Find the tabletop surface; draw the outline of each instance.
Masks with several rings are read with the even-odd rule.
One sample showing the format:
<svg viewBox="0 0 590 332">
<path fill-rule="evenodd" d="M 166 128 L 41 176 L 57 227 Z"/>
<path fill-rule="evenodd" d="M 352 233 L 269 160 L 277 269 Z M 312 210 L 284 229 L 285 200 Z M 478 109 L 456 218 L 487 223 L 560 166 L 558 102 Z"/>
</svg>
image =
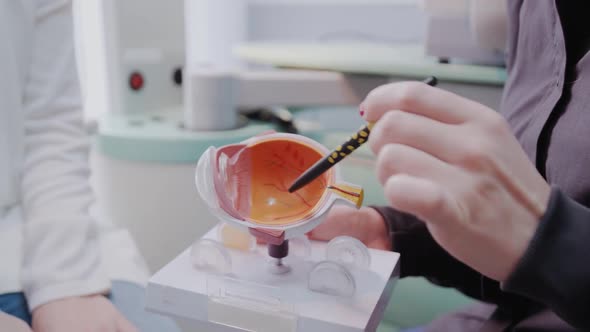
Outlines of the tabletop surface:
<svg viewBox="0 0 590 332">
<path fill-rule="evenodd" d="M 371 43 L 334 43 L 259 42 L 241 44 L 235 50 L 236 55 L 247 61 L 272 65 L 282 67 L 329 70 L 361 74 L 394 75 L 420 79 L 433 75 L 442 80 L 497 85 L 502 85 L 506 78 L 506 72 L 504 68 L 500 67 L 463 64 L 440 64 L 435 57 L 426 56 L 422 46 L 414 44 L 394 45 Z"/>
</svg>

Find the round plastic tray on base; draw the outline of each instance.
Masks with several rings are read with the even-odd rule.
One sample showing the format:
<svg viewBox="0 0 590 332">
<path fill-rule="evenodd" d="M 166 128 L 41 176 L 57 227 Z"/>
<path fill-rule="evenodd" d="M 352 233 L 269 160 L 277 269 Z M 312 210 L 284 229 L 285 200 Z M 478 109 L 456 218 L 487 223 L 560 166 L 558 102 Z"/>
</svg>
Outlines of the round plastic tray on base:
<svg viewBox="0 0 590 332">
<path fill-rule="evenodd" d="M 326 260 L 317 263 L 310 272 L 308 278 L 308 288 L 313 291 L 337 296 L 352 297 L 356 290 L 356 282 L 354 276 L 351 272 L 351 269 L 369 270 L 370 266 L 370 254 L 368 248 L 358 239 L 347 236 L 341 236 L 333 239 L 327 244 L 326 251 Z"/>
</svg>

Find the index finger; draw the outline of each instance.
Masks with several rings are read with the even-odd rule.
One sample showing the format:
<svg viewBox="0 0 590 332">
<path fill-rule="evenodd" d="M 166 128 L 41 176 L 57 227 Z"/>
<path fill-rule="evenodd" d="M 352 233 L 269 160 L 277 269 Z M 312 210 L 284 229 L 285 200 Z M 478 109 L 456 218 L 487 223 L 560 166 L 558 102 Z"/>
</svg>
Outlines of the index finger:
<svg viewBox="0 0 590 332">
<path fill-rule="evenodd" d="M 400 110 L 416 114 L 445 123 L 452 124 L 457 124 L 488 117 L 487 113 L 495 112 L 478 103 L 438 88 L 433 87 L 421 82 L 398 82 L 388 84 L 378 87 L 370 92 L 361 105 L 361 109 L 365 112 L 365 118 L 370 123 L 375 122 L 381 118 L 386 112 L 393 110 Z"/>
</svg>

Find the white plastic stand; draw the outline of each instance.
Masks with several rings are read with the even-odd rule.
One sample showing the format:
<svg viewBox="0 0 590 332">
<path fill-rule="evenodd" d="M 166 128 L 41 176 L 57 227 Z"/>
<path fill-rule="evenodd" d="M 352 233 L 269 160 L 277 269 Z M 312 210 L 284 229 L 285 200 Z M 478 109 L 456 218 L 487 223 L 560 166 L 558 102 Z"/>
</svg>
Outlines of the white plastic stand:
<svg viewBox="0 0 590 332">
<path fill-rule="evenodd" d="M 250 250 L 220 249 L 211 243 L 219 243 L 217 226 L 203 237 L 203 253 L 213 253 L 217 258 L 228 255 L 230 268 L 225 263 L 218 264 L 206 259 L 196 259 L 195 248 L 189 248 L 152 277 L 147 288 L 146 306 L 148 310 L 180 319 L 185 323 L 189 321 L 194 331 L 327 331 L 375 331 L 381 319 L 396 280 L 399 254 L 369 249 L 370 259 L 368 269 L 356 265 L 359 255 L 356 249 L 344 254 L 344 261 L 327 260 L 327 243 L 311 241 L 310 255 L 306 259 L 292 255 L 285 258 L 285 262 L 291 267 L 290 272 L 283 274 L 272 274 L 265 268 L 269 262 L 265 246 L 259 245 Z M 338 276 L 331 284 L 325 277 Z M 350 279 L 354 286 L 348 288 Z M 350 259 L 349 253 L 358 258 Z M 360 262 L 367 262 L 361 257 Z"/>
</svg>

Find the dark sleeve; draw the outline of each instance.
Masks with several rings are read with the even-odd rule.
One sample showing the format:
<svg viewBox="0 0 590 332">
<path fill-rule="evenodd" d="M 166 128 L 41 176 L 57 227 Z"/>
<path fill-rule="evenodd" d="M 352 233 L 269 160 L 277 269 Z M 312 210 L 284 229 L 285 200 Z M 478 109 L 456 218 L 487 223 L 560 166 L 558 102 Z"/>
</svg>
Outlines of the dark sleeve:
<svg viewBox="0 0 590 332">
<path fill-rule="evenodd" d="M 527 250 L 508 280 L 502 285 L 504 290 L 525 296 L 536 300 L 548 306 L 562 318 L 574 326 L 583 330 L 590 330 L 590 209 L 579 204 L 554 188 L 551 194 L 550 200 L 546 211 Z"/>
<path fill-rule="evenodd" d="M 397 211 L 389 207 L 373 207 L 381 214 L 385 221 L 392 241 L 392 250 L 401 253 L 400 277 L 416 276 L 423 277 L 440 286 L 455 288 L 471 298 L 495 304 L 512 311 L 520 311 L 531 307 L 531 301 L 521 296 L 505 292 L 500 287 L 500 283 L 484 276 L 452 256 L 433 239 L 424 223 L 414 216 Z"/>
</svg>

